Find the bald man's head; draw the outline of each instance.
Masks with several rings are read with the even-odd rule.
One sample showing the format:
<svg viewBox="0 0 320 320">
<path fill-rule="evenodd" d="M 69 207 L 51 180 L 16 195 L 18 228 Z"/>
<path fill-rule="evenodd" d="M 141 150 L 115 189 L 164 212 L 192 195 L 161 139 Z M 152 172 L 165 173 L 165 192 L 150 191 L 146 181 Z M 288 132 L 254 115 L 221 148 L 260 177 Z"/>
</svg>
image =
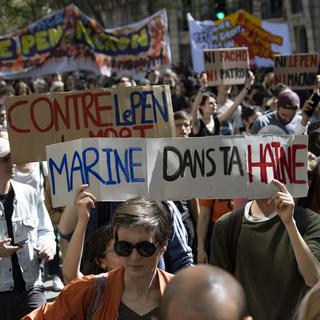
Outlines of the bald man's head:
<svg viewBox="0 0 320 320">
<path fill-rule="evenodd" d="M 234 277 L 220 268 L 206 265 L 198 265 L 179 272 L 170 282 L 166 288 L 161 304 L 160 311 L 160 316 L 161 320 L 193 320 L 197 319 L 208 320 L 238 320 L 242 319 L 243 314 L 245 307 L 245 295 L 243 289 Z"/>
</svg>

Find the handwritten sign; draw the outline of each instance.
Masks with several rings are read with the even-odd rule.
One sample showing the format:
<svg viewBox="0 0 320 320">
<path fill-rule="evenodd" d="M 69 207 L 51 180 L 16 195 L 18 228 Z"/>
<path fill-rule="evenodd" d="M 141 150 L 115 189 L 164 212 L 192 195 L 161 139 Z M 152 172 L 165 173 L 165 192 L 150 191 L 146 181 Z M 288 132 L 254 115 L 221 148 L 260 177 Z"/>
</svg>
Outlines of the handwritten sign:
<svg viewBox="0 0 320 320">
<path fill-rule="evenodd" d="M 10 97 L 6 98 L 6 106 L 8 122 L 8 130 L 11 147 L 12 158 L 16 163 L 45 160 L 45 146 L 49 144 L 81 138 L 94 137 L 118 137 L 122 138 L 135 137 L 174 137 L 173 113 L 169 86 L 147 86 L 145 87 L 120 87 L 115 89 L 71 92 L 67 93 L 58 93 Z"/>
<path fill-rule="evenodd" d="M 249 72 L 249 59 L 248 52 L 247 48 L 232 48 L 228 49 L 204 50 L 204 58 L 205 70 L 207 77 L 209 86 L 213 86 L 227 84 L 233 85 L 234 84 L 243 84 L 248 76 Z"/>
<path fill-rule="evenodd" d="M 227 48 L 238 47 L 248 47 L 250 66 L 267 67 L 272 67 L 274 63 L 274 54 L 291 54 L 291 45 L 288 25 L 283 23 L 271 23 L 267 21 L 263 21 L 247 12 L 242 9 L 227 16 L 223 19 L 214 21 L 210 20 L 200 21 L 196 21 L 188 12 L 187 17 L 189 28 L 190 40 L 192 52 L 193 68 L 196 72 L 202 72 L 204 68 L 203 49 L 210 49 Z"/>
<path fill-rule="evenodd" d="M 316 77 L 318 70 L 319 61 L 319 57 L 318 53 L 309 53 L 305 54 L 283 55 L 275 56 L 274 83 L 283 83 L 289 86 L 293 89 L 314 89 L 316 86 Z"/>
<path fill-rule="evenodd" d="M 170 200 L 188 199 L 196 197 L 225 199 L 241 197 L 252 198 L 265 198 L 270 196 L 277 190 L 271 182 L 274 177 L 283 182 L 294 197 L 299 197 L 307 195 L 307 136 L 278 136 L 267 135 L 263 136 L 208 137 L 183 139 L 179 138 L 147 139 L 132 138 L 128 139 L 101 138 L 81 139 L 47 146 L 47 158 L 50 177 L 53 203 L 56 207 L 72 203 L 76 187 L 81 184 L 89 184 L 89 190 L 100 200 L 125 200 L 129 198 L 142 195 L 146 198 L 160 200 Z"/>
</svg>

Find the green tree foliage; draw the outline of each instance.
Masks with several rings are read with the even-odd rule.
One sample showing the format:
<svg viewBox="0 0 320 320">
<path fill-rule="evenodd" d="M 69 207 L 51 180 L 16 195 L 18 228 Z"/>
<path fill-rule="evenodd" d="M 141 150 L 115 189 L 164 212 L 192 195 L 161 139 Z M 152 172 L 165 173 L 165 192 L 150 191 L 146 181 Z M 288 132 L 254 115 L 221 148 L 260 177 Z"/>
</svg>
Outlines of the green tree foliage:
<svg viewBox="0 0 320 320">
<path fill-rule="evenodd" d="M 18 30 L 48 15 L 57 10 L 62 9 L 71 2 L 67 0 L 0 0 L 0 35 L 4 35 Z M 101 25 L 104 25 L 102 17 L 100 13 L 102 8 L 106 1 L 100 0 L 80 0 L 72 2 L 85 14 L 96 19 Z"/>
</svg>

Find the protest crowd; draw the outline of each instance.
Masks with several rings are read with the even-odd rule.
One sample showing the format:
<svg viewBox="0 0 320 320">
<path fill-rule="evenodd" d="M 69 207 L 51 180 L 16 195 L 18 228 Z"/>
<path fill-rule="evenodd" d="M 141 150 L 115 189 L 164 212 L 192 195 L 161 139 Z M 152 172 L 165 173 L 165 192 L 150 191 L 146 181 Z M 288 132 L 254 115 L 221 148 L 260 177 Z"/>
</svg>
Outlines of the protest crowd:
<svg viewBox="0 0 320 320">
<path fill-rule="evenodd" d="M 236 85 L 222 84 L 213 85 L 211 72 L 195 73 L 189 65 L 164 69 L 160 65 L 149 69 L 141 80 L 134 79 L 129 72 L 113 73 L 109 77 L 82 70 L 21 79 L 0 79 L 0 318 L 5 320 L 72 319 L 150 319 L 171 320 L 188 319 L 268 320 L 297 319 L 320 320 L 320 98 L 315 104 L 314 95 L 320 95 L 320 74 L 316 76 L 313 88 L 308 90 L 294 90 L 284 83 L 274 81 L 273 68 L 253 68 L 244 75 L 242 83 Z M 150 87 L 163 84 L 170 88 L 175 136 L 187 146 L 189 141 L 203 141 L 211 136 L 249 138 L 302 135 L 308 136 L 306 173 L 308 191 L 304 197 L 294 197 L 286 186 L 281 155 L 273 165 L 265 156 L 260 165 L 252 161 L 252 166 L 269 166 L 279 173 L 267 181 L 276 191 L 263 197 L 240 197 L 236 189 L 229 190 L 230 197 L 218 197 L 214 194 L 206 199 L 195 197 L 184 200 L 150 200 L 140 196 L 121 201 L 102 201 L 85 183 L 75 186 L 73 201 L 65 206 L 54 207 L 50 188 L 54 185 L 49 180 L 50 167 L 46 161 L 14 163 L 10 153 L 15 143 L 10 137 L 11 114 L 7 114 L 9 101 L 37 94 L 93 91 L 100 89 L 125 91 L 140 86 Z M 43 281 L 53 279 L 53 289 L 60 294 L 51 303 L 45 300 Z M 281 154 L 281 146 L 272 141 L 271 146 Z M 232 153 L 231 168 L 239 159 Z M 28 154 L 28 148 L 20 145 L 22 153 Z M 177 179 L 167 171 L 168 180 Z M 210 162 L 209 150 L 206 155 Z M 222 183 L 215 188 L 223 188 Z"/>
</svg>

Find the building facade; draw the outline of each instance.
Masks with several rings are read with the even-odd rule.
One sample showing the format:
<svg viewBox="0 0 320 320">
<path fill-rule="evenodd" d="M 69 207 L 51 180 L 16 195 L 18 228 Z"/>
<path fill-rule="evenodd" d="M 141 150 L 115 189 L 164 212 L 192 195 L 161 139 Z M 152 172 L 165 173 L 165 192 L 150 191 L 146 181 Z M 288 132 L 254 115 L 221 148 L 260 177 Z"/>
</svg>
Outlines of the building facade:
<svg viewBox="0 0 320 320">
<path fill-rule="evenodd" d="M 152 14 L 162 8 L 166 8 L 168 16 L 170 41 L 172 54 L 172 61 L 174 65 L 191 63 L 191 50 L 186 15 L 189 11 L 196 20 L 214 20 L 215 9 L 218 3 L 224 3 L 226 14 L 242 9 L 246 10 L 259 18 L 270 22 L 287 23 L 289 27 L 292 49 L 293 53 L 314 52 L 320 52 L 320 18 L 320 0 L 219 0 L 107 0 L 103 14 L 103 19 L 107 28 L 117 27 L 138 21 Z"/>
</svg>

